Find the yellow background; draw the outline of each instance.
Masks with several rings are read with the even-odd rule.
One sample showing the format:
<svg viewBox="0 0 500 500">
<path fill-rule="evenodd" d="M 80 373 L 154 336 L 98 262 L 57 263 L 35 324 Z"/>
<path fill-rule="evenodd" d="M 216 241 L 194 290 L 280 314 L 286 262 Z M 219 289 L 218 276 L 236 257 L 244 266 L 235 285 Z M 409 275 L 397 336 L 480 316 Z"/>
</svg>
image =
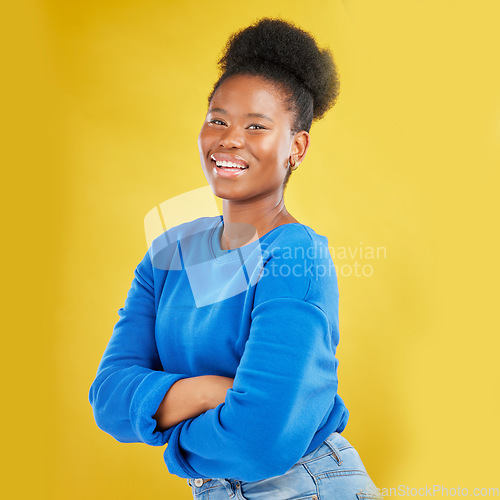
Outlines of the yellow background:
<svg viewBox="0 0 500 500">
<path fill-rule="evenodd" d="M 167 473 L 160 449 L 138 444 L 120 444 L 96 427 L 86 395 L 146 244 L 143 223 L 147 212 L 167 199 L 205 185 L 195 144 L 206 107 L 206 97 L 216 77 L 216 60 L 229 34 L 262 16 L 284 16 L 314 34 L 320 44 L 331 47 L 342 78 L 339 102 L 312 130 L 312 144 L 304 163 L 293 175 L 286 192 L 287 208 L 296 218 L 329 238 L 330 247 L 358 250 L 372 246 L 386 249 L 378 259 L 339 257 L 337 266 L 371 265 L 372 276 L 339 275 L 341 327 L 339 390 L 352 415 L 344 434 L 356 447 L 378 487 L 441 485 L 448 488 L 500 487 L 498 468 L 500 393 L 498 369 L 498 175 L 500 148 L 499 2 L 491 1 L 416 0 L 202 1 L 11 1 L 2 18 L 2 228 L 2 318 L 2 391 L 3 475 L 0 492 L 4 498 L 89 499 L 192 498 L 185 481 Z"/>
</svg>

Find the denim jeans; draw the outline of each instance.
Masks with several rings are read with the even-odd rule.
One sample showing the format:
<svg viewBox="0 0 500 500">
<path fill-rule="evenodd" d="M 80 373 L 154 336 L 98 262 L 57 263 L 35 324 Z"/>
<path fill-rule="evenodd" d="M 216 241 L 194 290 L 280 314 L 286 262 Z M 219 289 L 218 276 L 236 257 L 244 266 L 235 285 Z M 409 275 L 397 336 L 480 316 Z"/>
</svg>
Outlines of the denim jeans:
<svg viewBox="0 0 500 500">
<path fill-rule="evenodd" d="M 349 500 L 382 499 L 381 495 L 366 471 L 358 453 L 348 440 L 335 431 L 317 448 L 303 457 L 288 471 L 283 475 L 253 482 L 247 482 L 231 479 L 211 479 L 205 482 L 201 486 L 197 486 L 194 479 L 187 480 L 192 489 L 194 500 L 268 500 Z M 197 480 L 197 485 L 202 482 Z"/>
</svg>

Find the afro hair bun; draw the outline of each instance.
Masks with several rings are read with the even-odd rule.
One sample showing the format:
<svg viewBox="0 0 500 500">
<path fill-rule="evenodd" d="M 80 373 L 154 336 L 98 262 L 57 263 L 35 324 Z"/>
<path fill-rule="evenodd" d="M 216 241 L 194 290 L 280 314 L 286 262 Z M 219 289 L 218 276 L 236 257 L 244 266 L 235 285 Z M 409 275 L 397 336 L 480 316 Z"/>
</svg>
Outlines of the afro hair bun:
<svg viewBox="0 0 500 500">
<path fill-rule="evenodd" d="M 264 18 L 251 25 L 231 35 L 226 45 L 222 56 L 218 62 L 223 77 L 240 73 L 260 74 L 285 84 L 295 94 L 293 87 L 299 85 L 309 93 L 312 98 L 312 120 L 320 119 L 335 103 L 339 92 L 339 81 L 336 67 L 329 49 L 320 49 L 311 35 L 290 22 L 279 19 Z"/>
</svg>

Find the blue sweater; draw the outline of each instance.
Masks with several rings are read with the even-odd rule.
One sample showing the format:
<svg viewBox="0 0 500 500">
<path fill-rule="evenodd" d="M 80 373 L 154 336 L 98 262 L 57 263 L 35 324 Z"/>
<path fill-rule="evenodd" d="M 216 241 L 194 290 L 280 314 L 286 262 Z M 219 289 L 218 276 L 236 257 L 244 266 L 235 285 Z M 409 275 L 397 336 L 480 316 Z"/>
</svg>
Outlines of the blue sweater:
<svg viewBox="0 0 500 500">
<path fill-rule="evenodd" d="M 337 280 L 326 237 L 299 222 L 278 226 L 254 242 L 232 250 L 222 250 L 220 244 L 223 216 L 200 218 L 170 229 L 155 239 L 136 269 L 131 287 L 99 366 L 89 395 L 97 426 L 121 442 L 142 442 L 152 445 L 168 444 L 164 456 L 169 472 L 184 478 L 228 478 L 253 481 L 284 474 L 303 456 L 317 447 L 332 431 L 343 432 L 349 413 L 337 392 L 337 364 L 335 353 L 339 338 Z M 235 378 L 233 387 L 227 391 L 225 402 L 202 414 L 159 432 L 153 416 L 169 387 L 179 379 L 202 375 L 218 375 Z"/>
</svg>

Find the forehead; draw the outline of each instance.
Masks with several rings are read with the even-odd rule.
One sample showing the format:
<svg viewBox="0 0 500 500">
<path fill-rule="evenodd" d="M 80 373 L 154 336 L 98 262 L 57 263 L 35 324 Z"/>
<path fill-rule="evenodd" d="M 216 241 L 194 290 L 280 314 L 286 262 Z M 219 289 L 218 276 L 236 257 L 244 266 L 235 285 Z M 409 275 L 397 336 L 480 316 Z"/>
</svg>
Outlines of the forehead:
<svg viewBox="0 0 500 500">
<path fill-rule="evenodd" d="M 281 90 L 277 84 L 263 77 L 251 75 L 236 75 L 230 77 L 221 84 L 213 95 L 209 109 L 214 108 L 222 108 L 229 112 L 254 113 L 262 113 L 280 115 L 284 118 L 289 119 L 289 114 L 286 103 L 287 99 L 285 93 Z"/>
</svg>

